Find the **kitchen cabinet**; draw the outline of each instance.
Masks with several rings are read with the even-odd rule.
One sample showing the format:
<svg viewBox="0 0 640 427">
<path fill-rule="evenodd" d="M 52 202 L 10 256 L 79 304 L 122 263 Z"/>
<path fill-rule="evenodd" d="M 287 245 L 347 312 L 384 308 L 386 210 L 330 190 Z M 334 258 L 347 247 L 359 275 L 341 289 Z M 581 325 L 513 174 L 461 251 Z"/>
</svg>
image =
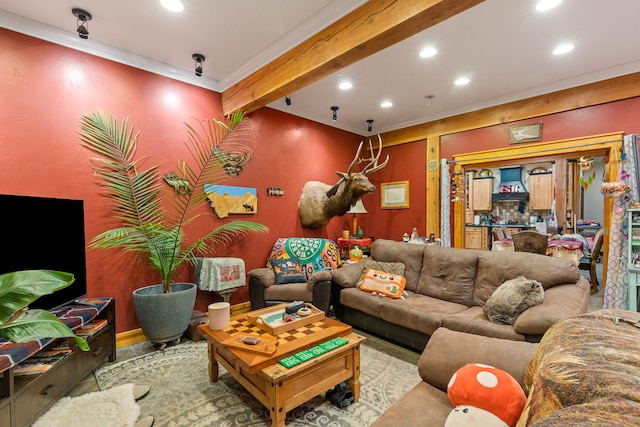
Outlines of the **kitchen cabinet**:
<svg viewBox="0 0 640 427">
<path fill-rule="evenodd" d="M 530 210 L 551 210 L 553 198 L 553 175 L 550 171 L 549 173 L 543 173 L 533 174 L 529 176 Z"/>
<path fill-rule="evenodd" d="M 465 248 L 487 250 L 491 249 L 489 248 L 491 240 L 489 235 L 490 231 L 490 227 L 474 226 L 466 226 L 465 231 Z"/>
<path fill-rule="evenodd" d="M 492 196 L 494 188 L 494 184 L 493 177 L 487 177 L 483 178 L 473 178 L 472 203 L 473 211 L 492 211 Z"/>
</svg>

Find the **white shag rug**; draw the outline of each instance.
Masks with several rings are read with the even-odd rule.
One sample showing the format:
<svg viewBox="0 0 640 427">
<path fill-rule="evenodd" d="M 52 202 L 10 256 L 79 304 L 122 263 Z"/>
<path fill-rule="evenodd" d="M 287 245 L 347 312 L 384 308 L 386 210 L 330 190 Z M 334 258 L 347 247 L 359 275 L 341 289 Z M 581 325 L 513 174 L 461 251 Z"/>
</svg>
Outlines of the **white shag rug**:
<svg viewBox="0 0 640 427">
<path fill-rule="evenodd" d="M 140 414 L 140 408 L 134 399 L 133 384 L 128 383 L 102 391 L 89 393 L 75 397 L 65 397 L 60 400 L 48 411 L 34 423 L 31 427 L 85 427 L 89 425 L 104 427 L 133 427 Z"/>
</svg>

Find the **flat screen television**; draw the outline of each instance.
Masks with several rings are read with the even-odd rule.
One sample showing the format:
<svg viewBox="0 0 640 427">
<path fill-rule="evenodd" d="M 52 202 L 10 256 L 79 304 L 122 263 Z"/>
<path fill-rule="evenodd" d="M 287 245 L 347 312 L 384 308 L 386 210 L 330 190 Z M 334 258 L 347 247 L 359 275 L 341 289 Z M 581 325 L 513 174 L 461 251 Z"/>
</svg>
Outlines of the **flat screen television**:
<svg viewBox="0 0 640 427">
<path fill-rule="evenodd" d="M 0 195 L 0 222 L 3 231 L 0 246 L 0 274 L 27 269 L 42 269 L 62 271 L 74 274 L 75 280 L 71 286 L 40 298 L 30 305 L 30 308 L 52 309 L 86 295 L 87 291 L 86 278 L 86 261 L 84 223 L 84 204 L 82 200 L 63 199 L 13 195 Z"/>
</svg>

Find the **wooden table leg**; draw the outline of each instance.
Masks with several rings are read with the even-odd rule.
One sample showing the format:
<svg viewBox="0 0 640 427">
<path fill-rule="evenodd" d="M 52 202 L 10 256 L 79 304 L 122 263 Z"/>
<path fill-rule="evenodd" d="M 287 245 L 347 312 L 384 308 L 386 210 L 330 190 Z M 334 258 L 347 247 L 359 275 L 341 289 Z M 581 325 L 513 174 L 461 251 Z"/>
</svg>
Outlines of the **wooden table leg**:
<svg viewBox="0 0 640 427">
<path fill-rule="evenodd" d="M 214 345 L 209 342 L 208 345 L 208 352 L 209 364 L 208 368 L 209 378 L 211 382 L 217 382 L 219 374 L 219 367 L 215 357 L 216 353 L 216 349 Z"/>
<path fill-rule="evenodd" d="M 272 382 L 269 386 L 269 390 L 267 390 L 267 394 L 269 402 L 269 408 L 272 423 L 271 424 L 272 427 L 285 427 L 286 412 L 284 408 L 285 404 L 284 385 L 282 380 L 277 382 Z"/>
<path fill-rule="evenodd" d="M 353 364 L 353 377 L 348 380 L 348 385 L 352 392 L 354 397 L 354 401 L 357 402 L 359 401 L 360 391 L 360 383 L 359 379 L 360 373 L 360 345 L 358 345 L 353 348 L 353 358 L 352 356 Z"/>
</svg>

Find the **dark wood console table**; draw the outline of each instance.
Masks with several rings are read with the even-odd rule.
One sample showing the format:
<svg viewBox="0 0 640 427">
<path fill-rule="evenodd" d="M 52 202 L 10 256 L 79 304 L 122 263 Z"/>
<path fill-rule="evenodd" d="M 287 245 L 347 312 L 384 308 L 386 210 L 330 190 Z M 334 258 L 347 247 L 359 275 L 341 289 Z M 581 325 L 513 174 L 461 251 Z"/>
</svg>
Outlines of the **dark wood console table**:
<svg viewBox="0 0 640 427">
<path fill-rule="evenodd" d="M 45 412 L 60 398 L 64 396 L 98 366 L 106 360 L 115 361 L 116 354 L 115 339 L 115 301 L 111 298 L 101 298 L 97 299 L 83 299 L 72 305 L 51 311 L 73 329 L 98 319 L 106 319 L 108 325 L 86 338 L 91 350 L 86 352 L 78 350 L 73 339 L 68 339 L 72 351 L 68 356 L 54 364 L 51 368 L 41 374 L 20 376 L 14 374 L 14 367 L 40 351 L 59 344 L 64 340 L 44 339 L 22 344 L 15 344 L 4 341 L 0 342 L 0 426 L 22 427 L 29 425 Z"/>
</svg>

